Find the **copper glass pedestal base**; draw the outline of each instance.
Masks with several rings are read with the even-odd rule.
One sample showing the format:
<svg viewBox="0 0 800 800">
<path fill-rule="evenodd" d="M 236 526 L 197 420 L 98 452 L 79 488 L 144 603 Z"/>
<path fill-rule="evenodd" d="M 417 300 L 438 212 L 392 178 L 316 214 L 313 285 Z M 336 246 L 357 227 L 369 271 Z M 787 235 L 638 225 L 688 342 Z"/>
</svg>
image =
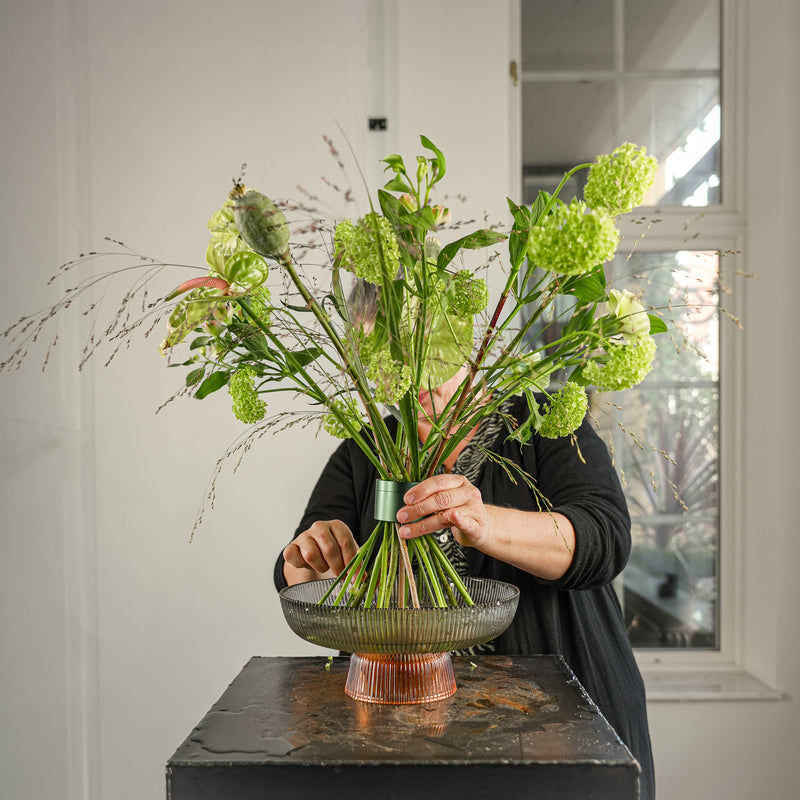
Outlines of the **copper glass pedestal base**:
<svg viewBox="0 0 800 800">
<path fill-rule="evenodd" d="M 457 691 L 450 653 L 426 654 L 361 654 L 353 653 L 351 659 L 344 692 L 355 700 L 383 704 L 411 704 L 431 702 L 449 697 Z"/>
</svg>

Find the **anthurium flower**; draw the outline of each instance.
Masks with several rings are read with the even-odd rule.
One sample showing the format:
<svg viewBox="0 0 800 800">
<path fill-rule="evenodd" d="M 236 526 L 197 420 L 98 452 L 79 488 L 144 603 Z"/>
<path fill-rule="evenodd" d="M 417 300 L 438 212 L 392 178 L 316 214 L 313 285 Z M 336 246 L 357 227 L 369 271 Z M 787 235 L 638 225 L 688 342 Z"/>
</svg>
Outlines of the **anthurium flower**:
<svg viewBox="0 0 800 800">
<path fill-rule="evenodd" d="M 618 232 L 612 218 L 605 211 L 589 210 L 584 202 L 574 199 L 568 206 L 560 202 L 555 204 L 550 214 L 538 225 L 531 230 L 528 241 L 528 258 L 532 264 L 543 269 L 565 275 L 580 275 L 613 258 L 618 242 Z"/>
<path fill-rule="evenodd" d="M 610 153 L 598 156 L 594 164 L 590 167 L 584 192 L 584 199 L 589 206 L 595 209 L 604 209 L 612 216 L 630 212 L 634 208 L 640 205 L 655 176 L 658 160 L 652 156 L 647 156 L 645 146 L 640 148 L 631 143 L 624 143 Z"/>
<path fill-rule="evenodd" d="M 218 289 L 223 293 L 227 291 L 229 287 L 228 282 L 221 278 L 213 277 L 199 277 L 185 281 L 177 287 L 164 298 L 167 301 L 171 300 L 183 293 L 190 290 L 201 287 Z"/>
<path fill-rule="evenodd" d="M 190 294 L 175 307 L 170 315 L 168 322 L 168 333 L 160 345 L 159 349 L 163 356 L 168 349 L 182 342 L 189 333 L 208 322 L 216 320 L 220 322 L 220 307 L 227 308 L 232 298 L 220 294 L 220 290 L 214 286 L 200 286 L 192 289 Z M 212 281 L 222 281 L 217 278 L 195 279 L 193 280 Z"/>
</svg>

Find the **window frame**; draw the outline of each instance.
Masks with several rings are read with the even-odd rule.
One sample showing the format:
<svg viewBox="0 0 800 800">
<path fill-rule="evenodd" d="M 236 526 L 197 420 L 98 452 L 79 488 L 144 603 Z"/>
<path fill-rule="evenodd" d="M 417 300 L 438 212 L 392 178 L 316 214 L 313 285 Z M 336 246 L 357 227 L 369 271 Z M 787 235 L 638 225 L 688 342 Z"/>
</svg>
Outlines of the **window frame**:
<svg viewBox="0 0 800 800">
<path fill-rule="evenodd" d="M 736 468 L 743 460 L 745 337 L 734 322 L 725 318 L 726 313 L 738 319 L 744 318 L 745 290 L 738 274 L 744 271 L 739 254 L 745 251 L 744 89 L 745 85 L 744 0 L 720 0 L 720 76 L 721 122 L 720 163 L 722 181 L 720 202 L 712 206 L 696 207 L 653 206 L 640 208 L 618 220 L 622 239 L 618 252 L 643 251 L 707 250 L 720 252 L 720 281 L 734 292 L 721 298 L 719 382 L 719 489 L 718 566 L 719 572 L 718 649 L 684 648 L 646 648 L 633 651 L 649 686 L 663 683 L 664 673 L 681 673 L 696 685 L 699 672 L 731 673 L 733 696 L 770 696 L 770 689 L 749 676 L 743 687 L 745 595 L 744 587 L 744 523 L 747 500 L 743 485 L 743 471 Z M 511 173 L 517 196 L 522 196 L 522 86 L 526 78 L 515 66 L 521 63 L 521 0 L 510 0 L 512 25 L 510 34 L 512 82 L 515 90 L 510 108 Z M 654 689 L 656 699 L 687 699 L 686 687 L 679 681 L 664 692 Z M 714 697 L 730 699 L 732 694 L 715 686 L 707 692 L 699 690 L 699 700 Z M 642 238 L 642 218 L 658 220 Z"/>
</svg>

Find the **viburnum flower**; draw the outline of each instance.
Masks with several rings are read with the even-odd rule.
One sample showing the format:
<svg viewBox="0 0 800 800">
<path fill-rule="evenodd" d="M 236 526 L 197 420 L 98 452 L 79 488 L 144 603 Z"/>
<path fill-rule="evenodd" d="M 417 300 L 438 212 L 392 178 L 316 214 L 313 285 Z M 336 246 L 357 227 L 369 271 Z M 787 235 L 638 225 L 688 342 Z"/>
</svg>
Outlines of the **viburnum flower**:
<svg viewBox="0 0 800 800">
<path fill-rule="evenodd" d="M 334 241 L 336 256 L 342 259 L 342 266 L 370 283 L 380 284 L 382 274 L 382 258 L 392 274 L 396 273 L 400 255 L 396 237 L 389 220 L 373 212 L 356 221 L 345 220 L 337 225 L 334 236 Z"/>
<path fill-rule="evenodd" d="M 656 341 L 650 336 L 642 336 L 631 344 L 610 343 L 606 346 L 607 358 L 605 365 L 596 360 L 588 362 L 584 369 L 583 377 L 600 390 L 617 391 L 629 388 L 641 382 L 650 371 L 656 352 Z"/>
<path fill-rule="evenodd" d="M 657 167 L 657 158 L 647 155 L 645 146 L 640 148 L 631 143 L 624 143 L 610 153 L 598 156 L 594 164 L 590 167 L 584 192 L 584 199 L 589 206 L 595 209 L 604 209 L 613 217 L 630 211 L 642 203 L 645 194 L 653 181 Z"/>
<path fill-rule="evenodd" d="M 487 306 L 489 298 L 488 288 L 484 279 L 476 278 L 470 270 L 464 269 L 455 273 L 451 279 L 453 294 L 448 307 L 449 310 L 462 317 L 470 317 L 484 310 Z"/>
<path fill-rule="evenodd" d="M 559 438 L 573 433 L 581 424 L 588 408 L 588 399 L 584 390 L 581 386 L 573 382 L 567 382 L 564 387 L 550 396 L 549 406 L 542 416 L 542 420 L 539 430 L 541 436 L 547 438 Z"/>
<path fill-rule="evenodd" d="M 374 385 L 375 389 L 375 399 L 378 403 L 389 404 L 395 404 L 408 390 L 412 381 L 412 373 L 410 367 L 393 360 L 388 349 L 383 349 L 373 356 L 367 370 L 367 376 Z"/>
<path fill-rule="evenodd" d="M 606 305 L 609 314 L 616 317 L 621 326 L 620 332 L 629 343 L 642 336 L 650 334 L 650 319 L 642 304 L 636 296 L 628 290 L 620 290 L 612 289 L 609 293 L 609 299 Z"/>
<path fill-rule="evenodd" d="M 322 418 L 322 424 L 325 431 L 334 438 L 343 439 L 350 438 L 350 432 L 333 411 L 328 411 Z M 336 400 L 331 401 L 331 407 L 336 409 L 339 414 L 349 417 L 356 425 L 360 427 L 361 423 L 357 402 L 351 398 L 346 401 Z"/>
<path fill-rule="evenodd" d="M 248 424 L 253 424 L 263 419 L 266 411 L 266 403 L 259 397 L 254 385 L 255 373 L 251 367 L 245 366 L 235 371 L 232 375 L 229 382 L 229 393 L 233 400 L 233 413 L 241 421 Z"/>
<path fill-rule="evenodd" d="M 582 201 L 575 199 L 568 206 L 560 202 L 555 205 L 547 218 L 531 230 L 528 242 L 528 257 L 532 264 L 543 269 L 566 275 L 580 275 L 613 258 L 618 242 L 618 232 L 613 220 L 608 214 L 601 210 L 590 211 Z"/>
</svg>

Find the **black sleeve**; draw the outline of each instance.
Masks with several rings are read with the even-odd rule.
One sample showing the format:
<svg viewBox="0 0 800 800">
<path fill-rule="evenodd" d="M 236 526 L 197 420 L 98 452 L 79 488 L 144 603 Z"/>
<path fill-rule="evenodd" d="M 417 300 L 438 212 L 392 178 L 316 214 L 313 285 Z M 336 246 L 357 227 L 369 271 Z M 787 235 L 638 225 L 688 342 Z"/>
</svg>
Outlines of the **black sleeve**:
<svg viewBox="0 0 800 800">
<path fill-rule="evenodd" d="M 554 583 L 560 589 L 588 589 L 608 584 L 620 573 L 628 561 L 631 546 L 630 519 L 625 498 L 606 446 L 594 430 L 587 417 L 573 438 L 548 439 L 536 438 L 536 452 L 539 487 L 553 505 L 553 510 L 566 516 L 574 526 L 576 542 L 573 560 L 566 574 Z"/>
<path fill-rule="evenodd" d="M 363 466 L 354 461 L 356 446 L 346 439 L 333 453 L 323 469 L 311 494 L 303 515 L 293 537 L 306 530 L 316 521 L 338 519 L 347 524 L 359 541 L 359 509 L 357 483 L 353 476 L 362 472 Z M 278 555 L 274 570 L 274 581 L 278 591 L 286 586 L 283 570 L 284 562 L 282 550 Z"/>
</svg>

